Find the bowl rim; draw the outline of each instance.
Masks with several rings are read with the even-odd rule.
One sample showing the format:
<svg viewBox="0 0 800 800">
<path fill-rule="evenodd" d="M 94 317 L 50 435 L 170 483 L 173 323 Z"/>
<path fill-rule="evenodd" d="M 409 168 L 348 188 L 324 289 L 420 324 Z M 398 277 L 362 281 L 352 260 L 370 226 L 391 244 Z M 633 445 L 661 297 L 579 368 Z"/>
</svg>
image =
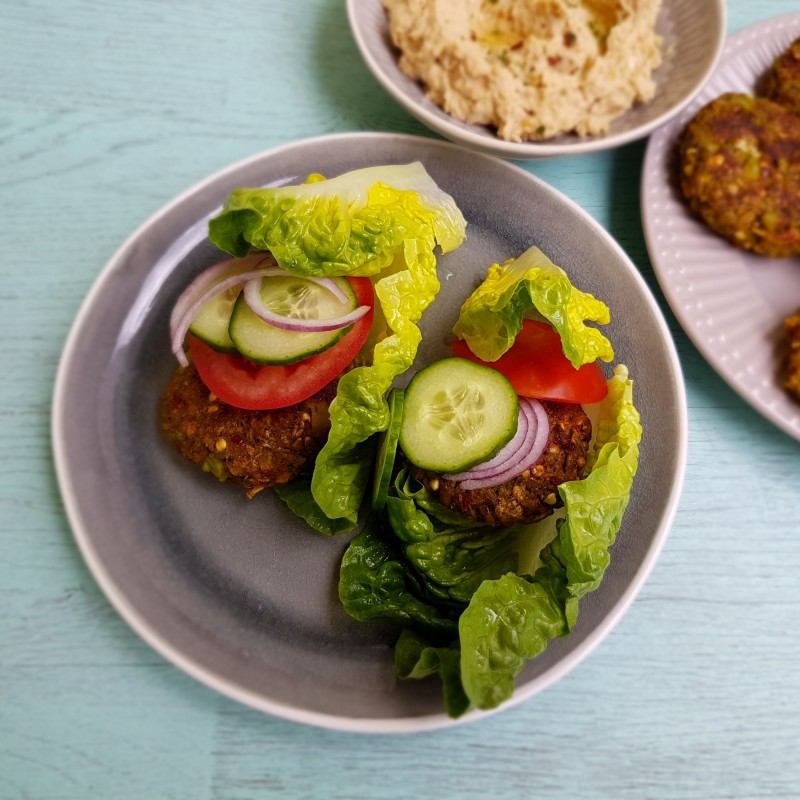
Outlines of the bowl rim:
<svg viewBox="0 0 800 800">
<path fill-rule="evenodd" d="M 626 131 L 606 136 L 591 137 L 572 143 L 512 142 L 474 132 L 439 108 L 435 113 L 408 95 L 382 68 L 372 54 L 363 28 L 360 24 L 359 6 L 363 6 L 364 0 L 347 0 L 347 12 L 350 28 L 360 54 L 372 74 L 388 94 L 407 111 L 430 129 L 453 142 L 485 154 L 513 160 L 524 160 L 559 157 L 595 153 L 611 149 L 645 137 L 671 119 L 693 100 L 714 73 L 726 42 L 727 10 L 725 0 L 709 0 L 715 7 L 719 24 L 716 29 L 712 58 L 692 89 L 677 103 L 652 120 Z"/>
</svg>

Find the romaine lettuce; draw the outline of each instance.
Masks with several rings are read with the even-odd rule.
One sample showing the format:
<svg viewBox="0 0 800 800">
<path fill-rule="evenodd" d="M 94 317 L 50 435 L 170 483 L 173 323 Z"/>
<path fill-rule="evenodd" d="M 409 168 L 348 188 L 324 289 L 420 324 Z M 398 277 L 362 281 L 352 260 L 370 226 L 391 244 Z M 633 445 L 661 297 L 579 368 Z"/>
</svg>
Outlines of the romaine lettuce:
<svg viewBox="0 0 800 800">
<path fill-rule="evenodd" d="M 495 361 L 510 348 L 522 326 L 522 320 L 527 312 L 535 310 L 551 323 L 561 337 L 563 351 L 575 368 L 598 359 L 609 362 L 614 358 L 610 341 L 597 329 L 585 325 L 586 320 L 607 324 L 610 319 L 609 309 L 603 302 L 573 286 L 565 272 L 551 261 L 537 247 L 532 247 L 517 258 L 490 267 L 486 278 L 465 302 L 453 331 L 457 337 L 465 340 L 474 354 L 485 361 Z"/>
<path fill-rule="evenodd" d="M 614 542 L 627 506 L 638 463 L 638 447 L 642 432 L 638 414 L 632 402 L 632 385 L 626 367 L 619 365 L 609 383 L 609 393 L 601 409 L 589 473 L 583 480 L 566 482 L 559 486 L 559 493 L 564 501 L 565 514 L 559 525 L 557 537 L 541 553 L 542 565 L 530 580 L 510 573 L 481 585 L 459 620 L 462 680 L 465 692 L 477 708 L 492 708 L 510 697 L 513 690 L 513 680 L 528 660 L 544 650 L 549 639 L 567 634 L 577 620 L 579 599 L 598 586 L 610 561 L 610 547 Z"/>
<path fill-rule="evenodd" d="M 420 162 L 410 164 L 372 167 L 352 171 L 327 180 L 314 176 L 314 180 L 302 184 L 267 188 L 239 188 L 232 192 L 219 215 L 209 221 L 209 239 L 218 247 L 236 257 L 244 257 L 252 251 L 269 250 L 281 267 L 295 274 L 320 276 L 375 275 L 389 266 L 408 241 L 418 238 L 439 242 L 444 252 L 457 248 L 464 239 L 465 221 L 454 200 L 437 186 Z"/>
<path fill-rule="evenodd" d="M 339 597 L 349 615 L 360 621 L 385 620 L 413 625 L 438 641 L 449 642 L 455 638 L 457 631 L 457 613 L 452 608 L 432 602 L 427 598 L 424 589 L 404 559 L 397 542 L 382 529 L 376 517 L 372 517 L 361 532 L 350 543 L 343 557 L 339 581 Z"/>
<path fill-rule="evenodd" d="M 598 586 L 610 561 L 610 553 L 631 495 L 642 431 L 626 367 L 618 365 L 608 383 L 608 394 L 600 407 L 584 479 L 562 483 L 557 489 L 565 507 L 556 524 L 555 538 L 545 544 L 530 574 L 522 574 L 516 564 L 520 529 L 488 529 L 444 507 L 426 489 L 400 472 L 389 492 L 385 523 L 371 527 L 371 579 L 352 570 L 355 562 L 363 563 L 363 541 L 356 539 L 344 559 L 339 593 L 347 612 L 364 619 L 362 595 L 386 597 L 388 582 L 375 577 L 391 574 L 396 599 L 391 607 L 416 608 L 416 614 L 394 613 L 389 617 L 404 624 L 395 655 L 396 672 L 402 679 L 441 675 L 447 713 L 456 717 L 470 708 L 492 709 L 512 696 L 515 678 L 528 660 L 540 654 L 551 639 L 566 635 L 576 622 L 580 599 Z M 513 341 L 524 314 L 533 307 L 550 320 L 561 334 L 565 353 L 579 363 L 614 356 L 609 341 L 596 329 L 585 325 L 583 320 L 608 321 L 608 311 L 602 303 L 572 287 L 566 275 L 537 251 L 529 251 L 519 259 L 491 269 L 486 282 L 467 300 L 456 328 L 478 356 L 474 342 L 484 343 L 497 357 Z M 430 627 L 437 610 L 458 621 L 458 634 L 449 639 L 447 629 Z M 541 525 L 523 532 L 539 536 Z M 382 603 L 372 602 L 369 609 L 377 610 Z"/>
<path fill-rule="evenodd" d="M 294 274 L 314 276 L 372 276 L 386 272 L 374 285 L 388 334 L 374 346 L 371 364 L 353 369 L 340 379 L 338 393 L 330 408 L 331 432 L 317 460 L 311 483 L 314 504 L 331 520 L 345 520 L 344 530 L 354 528 L 371 469 L 371 450 L 363 444 L 375 433 L 387 428 L 389 411 L 384 396 L 395 378 L 412 365 L 421 337 L 416 323 L 439 291 L 434 249 L 438 243 L 444 253 L 459 246 L 464 239 L 466 223 L 454 200 L 436 185 L 421 163 L 375 167 L 353 171 L 328 180 L 315 176 L 305 184 L 273 188 L 244 188 L 233 191 L 219 216 L 209 222 L 209 239 L 221 249 L 239 258 L 254 250 L 270 250 L 279 265 Z M 295 509 L 306 505 L 294 495 Z"/>
<path fill-rule="evenodd" d="M 555 538 L 540 553 L 541 565 L 532 576 L 517 573 L 512 567 L 490 575 L 505 560 L 513 565 L 515 537 L 502 529 L 489 533 L 475 523 L 474 541 L 463 521 L 458 537 L 464 549 L 454 557 L 446 552 L 447 534 L 438 550 L 442 555 L 436 566 L 446 574 L 457 575 L 469 563 L 460 593 L 444 595 L 427 558 L 420 559 L 408 542 L 436 541 L 436 502 L 425 491 L 405 492 L 403 479 L 395 481 L 396 498 L 390 497 L 388 503 L 414 503 L 416 509 L 389 516 L 396 544 L 385 531 L 381 538 L 386 547 L 395 547 L 391 563 L 395 575 L 405 575 L 405 586 L 412 586 L 415 599 L 425 596 L 427 609 L 438 599 L 443 608 L 459 602 L 458 637 L 452 643 L 438 641 L 408 617 L 400 618 L 406 625 L 396 653 L 396 666 L 399 677 L 412 678 L 438 673 L 443 680 L 448 714 L 457 715 L 471 707 L 490 710 L 511 697 L 516 677 L 527 661 L 542 653 L 551 639 L 568 634 L 577 619 L 579 599 L 598 586 L 610 561 L 610 547 L 614 543 L 629 497 L 637 465 L 641 426 L 632 399 L 632 385 L 624 366 L 618 366 L 609 382 L 609 395 L 601 408 L 589 474 L 583 480 L 566 482 L 558 488 L 566 506 Z M 351 613 L 351 604 L 339 585 L 345 608 Z M 453 675 L 454 653 L 458 653 L 458 676 Z M 477 544 L 476 552 L 465 554 Z M 471 580 L 473 574 L 484 579 Z"/>
</svg>

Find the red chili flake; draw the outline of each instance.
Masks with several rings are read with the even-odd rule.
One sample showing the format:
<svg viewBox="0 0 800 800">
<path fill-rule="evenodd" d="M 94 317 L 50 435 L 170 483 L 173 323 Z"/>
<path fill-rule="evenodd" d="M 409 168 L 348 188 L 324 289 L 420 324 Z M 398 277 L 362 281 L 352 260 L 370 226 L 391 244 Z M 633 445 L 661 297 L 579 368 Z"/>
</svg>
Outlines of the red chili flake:
<svg viewBox="0 0 800 800">
<path fill-rule="evenodd" d="M 549 65 L 551 66 L 555 66 L 561 61 L 561 57 L 559 56 L 549 56 L 547 59 Z"/>
<path fill-rule="evenodd" d="M 566 47 L 572 47 L 577 40 L 577 36 L 572 32 L 567 32 L 564 36 L 564 43 Z"/>
<path fill-rule="evenodd" d="M 512 45 L 510 49 L 514 51 L 522 49 L 524 45 L 524 41 L 521 40 Z"/>
<path fill-rule="evenodd" d="M 470 35 L 470 40 L 474 42 L 475 41 L 477 41 L 477 37 L 475 33 L 476 32 L 471 32 Z"/>
<path fill-rule="evenodd" d="M 231 442 L 236 445 L 237 445 L 241 444 L 243 440 L 241 436 L 237 434 L 234 434 L 231 438 Z"/>
</svg>

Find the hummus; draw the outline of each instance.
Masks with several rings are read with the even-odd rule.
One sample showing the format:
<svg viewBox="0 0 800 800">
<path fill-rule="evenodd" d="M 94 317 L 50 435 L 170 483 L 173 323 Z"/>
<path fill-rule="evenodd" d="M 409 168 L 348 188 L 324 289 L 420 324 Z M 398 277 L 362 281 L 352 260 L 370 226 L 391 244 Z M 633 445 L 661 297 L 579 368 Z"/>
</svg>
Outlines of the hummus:
<svg viewBox="0 0 800 800">
<path fill-rule="evenodd" d="M 452 116 L 467 123 L 495 126 L 500 137 L 512 141 L 539 140 L 570 132 L 583 136 L 604 134 L 612 120 L 638 102 L 648 101 L 656 92 L 652 72 L 661 62 L 660 39 L 653 30 L 662 0 L 383 0 L 389 17 L 392 40 L 401 51 L 400 68 L 411 77 L 423 83 L 430 99 Z"/>
</svg>

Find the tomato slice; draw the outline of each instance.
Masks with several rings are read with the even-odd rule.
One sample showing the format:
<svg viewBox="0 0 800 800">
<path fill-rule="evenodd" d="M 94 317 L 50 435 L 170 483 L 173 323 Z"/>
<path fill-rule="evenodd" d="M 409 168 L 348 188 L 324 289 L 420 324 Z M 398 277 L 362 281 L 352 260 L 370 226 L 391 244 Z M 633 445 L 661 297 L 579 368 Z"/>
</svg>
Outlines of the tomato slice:
<svg viewBox="0 0 800 800">
<path fill-rule="evenodd" d="M 374 314 L 374 292 L 369 278 L 347 277 L 355 293 L 359 305 L 369 305 L 370 309 L 336 344 L 321 353 L 288 365 L 256 365 L 240 355 L 220 353 L 192 335 L 187 336 L 189 351 L 199 374 L 205 385 L 225 403 L 248 410 L 261 410 L 288 407 L 309 398 L 334 379 L 351 363 L 369 335 Z"/>
<path fill-rule="evenodd" d="M 560 336 L 549 324 L 524 319 L 522 327 L 510 349 L 495 362 L 485 362 L 475 356 L 463 340 L 454 340 L 451 346 L 453 354 L 496 369 L 507 377 L 519 395 L 533 398 L 573 403 L 589 404 L 601 401 L 607 394 L 607 381 L 601 366 L 597 361 L 575 368 L 563 353 Z"/>
</svg>

